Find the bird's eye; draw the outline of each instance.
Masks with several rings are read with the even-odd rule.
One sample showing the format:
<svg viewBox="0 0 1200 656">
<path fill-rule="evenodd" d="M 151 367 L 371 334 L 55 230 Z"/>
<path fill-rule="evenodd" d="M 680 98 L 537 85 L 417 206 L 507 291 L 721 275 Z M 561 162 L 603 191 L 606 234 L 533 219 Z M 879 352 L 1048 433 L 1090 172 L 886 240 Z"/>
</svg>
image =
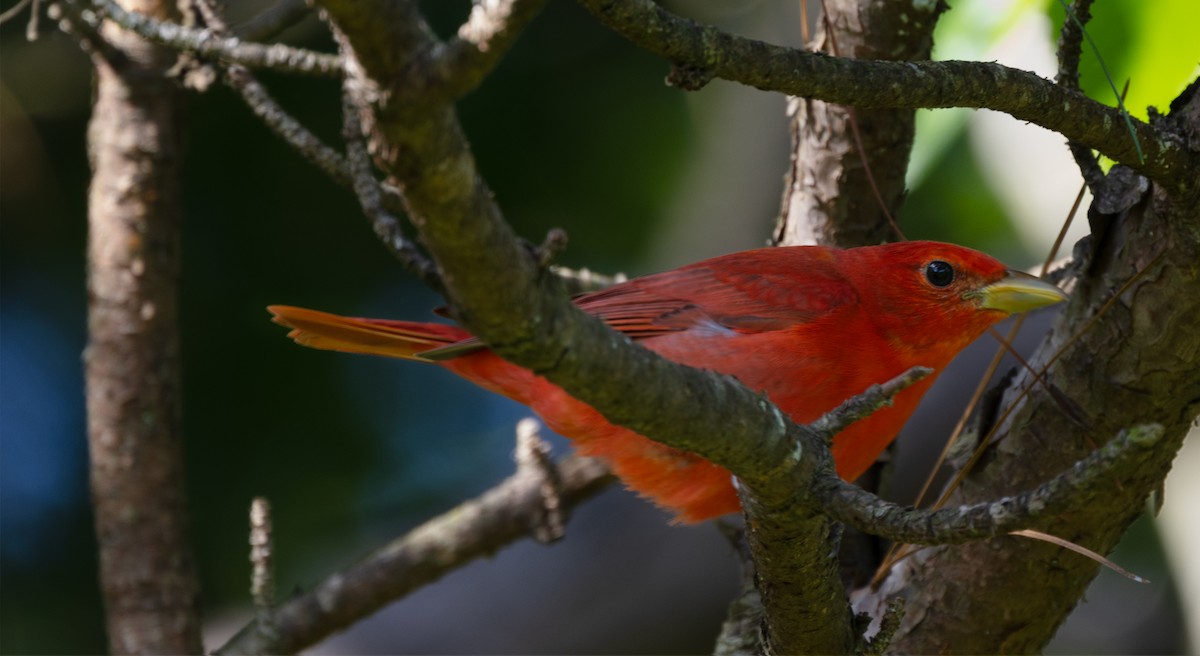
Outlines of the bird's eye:
<svg viewBox="0 0 1200 656">
<path fill-rule="evenodd" d="M 925 271 L 925 275 L 930 284 L 936 287 L 945 287 L 949 285 L 953 282 L 955 275 L 954 269 L 949 263 L 939 260 L 935 260 L 928 264 Z"/>
</svg>

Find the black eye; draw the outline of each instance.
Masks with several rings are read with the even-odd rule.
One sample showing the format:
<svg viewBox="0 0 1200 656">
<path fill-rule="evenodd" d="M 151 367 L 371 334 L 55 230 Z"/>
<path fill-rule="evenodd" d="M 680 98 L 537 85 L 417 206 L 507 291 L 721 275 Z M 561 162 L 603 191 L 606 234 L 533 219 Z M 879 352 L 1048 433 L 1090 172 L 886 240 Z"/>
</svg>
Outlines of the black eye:
<svg viewBox="0 0 1200 656">
<path fill-rule="evenodd" d="M 935 260 L 928 264 L 925 271 L 925 275 L 928 281 L 936 287 L 945 287 L 953 282 L 955 274 L 953 267 L 945 261 Z"/>
</svg>

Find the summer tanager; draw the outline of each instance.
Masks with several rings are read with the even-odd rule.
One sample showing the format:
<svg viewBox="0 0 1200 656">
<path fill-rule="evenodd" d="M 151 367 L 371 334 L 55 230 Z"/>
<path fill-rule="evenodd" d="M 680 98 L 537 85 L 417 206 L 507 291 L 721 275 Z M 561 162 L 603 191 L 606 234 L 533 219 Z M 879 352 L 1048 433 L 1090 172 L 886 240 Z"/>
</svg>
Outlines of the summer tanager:
<svg viewBox="0 0 1200 656">
<path fill-rule="evenodd" d="M 796 422 L 810 422 L 873 384 L 885 382 L 915 366 L 931 367 L 935 373 L 896 396 L 893 404 L 848 427 L 834 438 L 832 449 L 839 476 L 851 481 L 861 475 L 893 440 L 939 372 L 967 345 L 1007 315 L 1061 302 L 1066 296 L 1053 285 L 1010 269 L 985 254 L 952 244 L 915 241 L 849 249 L 814 246 L 768 248 L 724 255 L 665 272 L 634 279 L 575 299 L 578 306 L 642 345 L 675 362 L 732 375 L 753 390 L 762 391 Z M 680 521 L 695 522 L 740 510 L 729 471 L 695 455 L 654 442 L 630 430 L 610 424 L 598 412 L 538 375 L 498 357 L 463 328 L 445 324 L 344 317 L 290 306 L 270 306 L 276 322 L 293 329 L 288 335 L 300 344 L 321 349 L 381 355 L 435 363 L 483 387 L 530 406 L 554 430 L 573 440 L 579 452 L 605 459 L 628 486 L 677 514 Z"/>
</svg>

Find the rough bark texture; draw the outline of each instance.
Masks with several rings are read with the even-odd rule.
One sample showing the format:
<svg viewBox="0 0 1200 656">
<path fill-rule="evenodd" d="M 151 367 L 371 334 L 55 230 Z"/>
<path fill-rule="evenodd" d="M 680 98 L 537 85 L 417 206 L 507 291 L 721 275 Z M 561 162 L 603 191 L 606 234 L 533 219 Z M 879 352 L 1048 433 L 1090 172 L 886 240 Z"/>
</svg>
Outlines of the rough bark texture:
<svg viewBox="0 0 1200 656">
<path fill-rule="evenodd" d="M 1193 300 L 1200 297 L 1199 189 L 1172 195 L 1153 184 L 1134 204 L 1115 213 L 1108 233 L 1091 237 L 1098 241 L 1090 265 L 1069 304 L 1032 366 L 1039 369 L 1065 347 L 1046 379 L 1058 392 L 1048 395 L 1025 375 L 1008 390 L 1006 403 L 1031 384 L 1034 393 L 1010 415 L 982 461 L 947 505 L 952 507 L 1030 488 L 1090 452 L 1093 444 L 1122 427 L 1153 420 L 1165 426 L 1164 439 L 1132 475 L 1115 481 L 1099 494 L 1078 501 L 1074 510 L 1044 524 L 1040 529 L 1104 554 L 1114 547 L 1132 521 L 1144 511 L 1147 497 L 1159 488 L 1190 425 L 1200 413 L 1200 337 L 1193 328 L 1200 322 L 1200 305 Z M 1049 641 L 1098 571 L 1097 563 L 1051 545 L 1013 536 L 960 547 L 943 547 L 925 551 L 893 574 L 883 592 L 908 597 L 908 615 L 893 647 L 897 653 L 1025 653 L 1038 651 Z M 1194 84 L 1187 105 L 1170 116 L 1185 141 L 1190 133 L 1192 148 L 1200 147 L 1200 96 Z M 1131 277 L 1141 274 L 1094 323 L 1083 338 L 1065 345 Z"/>
<path fill-rule="evenodd" d="M 89 201 L 89 342 L 85 355 L 91 486 L 110 645 L 113 653 L 197 653 L 202 650 L 197 607 L 198 586 L 187 530 L 182 454 L 177 293 L 181 210 L 179 205 L 180 153 L 177 92 L 163 74 L 173 57 L 113 26 L 103 32 L 114 50 L 93 55 L 98 85 L 88 139 L 93 172 Z M 153 14 L 163 11 L 161 6 L 144 4 L 130 8 Z"/>
<path fill-rule="evenodd" d="M 883 209 L 895 216 L 905 194 L 905 175 L 915 132 L 915 111 L 910 109 L 855 109 L 814 98 L 792 97 L 788 103 L 792 148 L 781 213 L 774 238 L 779 245 L 829 244 L 847 247 L 876 244 L 899 239 Z M 820 51 L 845 57 L 876 60 L 924 60 L 930 58 L 933 29 L 945 3 L 900 3 L 875 0 L 826 0 L 823 5 L 828 15 L 815 47 Z M 861 152 L 851 124 L 852 118 L 857 122 Z"/>
</svg>

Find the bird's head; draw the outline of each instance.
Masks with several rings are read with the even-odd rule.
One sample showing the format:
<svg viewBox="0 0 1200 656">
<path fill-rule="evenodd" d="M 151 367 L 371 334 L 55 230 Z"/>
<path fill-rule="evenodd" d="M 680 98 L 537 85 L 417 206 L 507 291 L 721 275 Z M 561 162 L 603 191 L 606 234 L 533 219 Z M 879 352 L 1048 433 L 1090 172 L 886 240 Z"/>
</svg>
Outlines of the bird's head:
<svg viewBox="0 0 1200 656">
<path fill-rule="evenodd" d="M 856 261 L 850 268 L 855 271 L 856 285 L 863 297 L 875 299 L 877 305 L 868 312 L 878 319 L 880 330 L 898 345 L 916 349 L 939 348 L 956 353 L 993 325 L 1012 314 L 1028 311 L 1064 301 L 1068 296 L 1055 286 L 1028 274 L 1010 269 L 991 256 L 962 246 L 930 241 L 911 241 L 843 251 Z"/>
</svg>

